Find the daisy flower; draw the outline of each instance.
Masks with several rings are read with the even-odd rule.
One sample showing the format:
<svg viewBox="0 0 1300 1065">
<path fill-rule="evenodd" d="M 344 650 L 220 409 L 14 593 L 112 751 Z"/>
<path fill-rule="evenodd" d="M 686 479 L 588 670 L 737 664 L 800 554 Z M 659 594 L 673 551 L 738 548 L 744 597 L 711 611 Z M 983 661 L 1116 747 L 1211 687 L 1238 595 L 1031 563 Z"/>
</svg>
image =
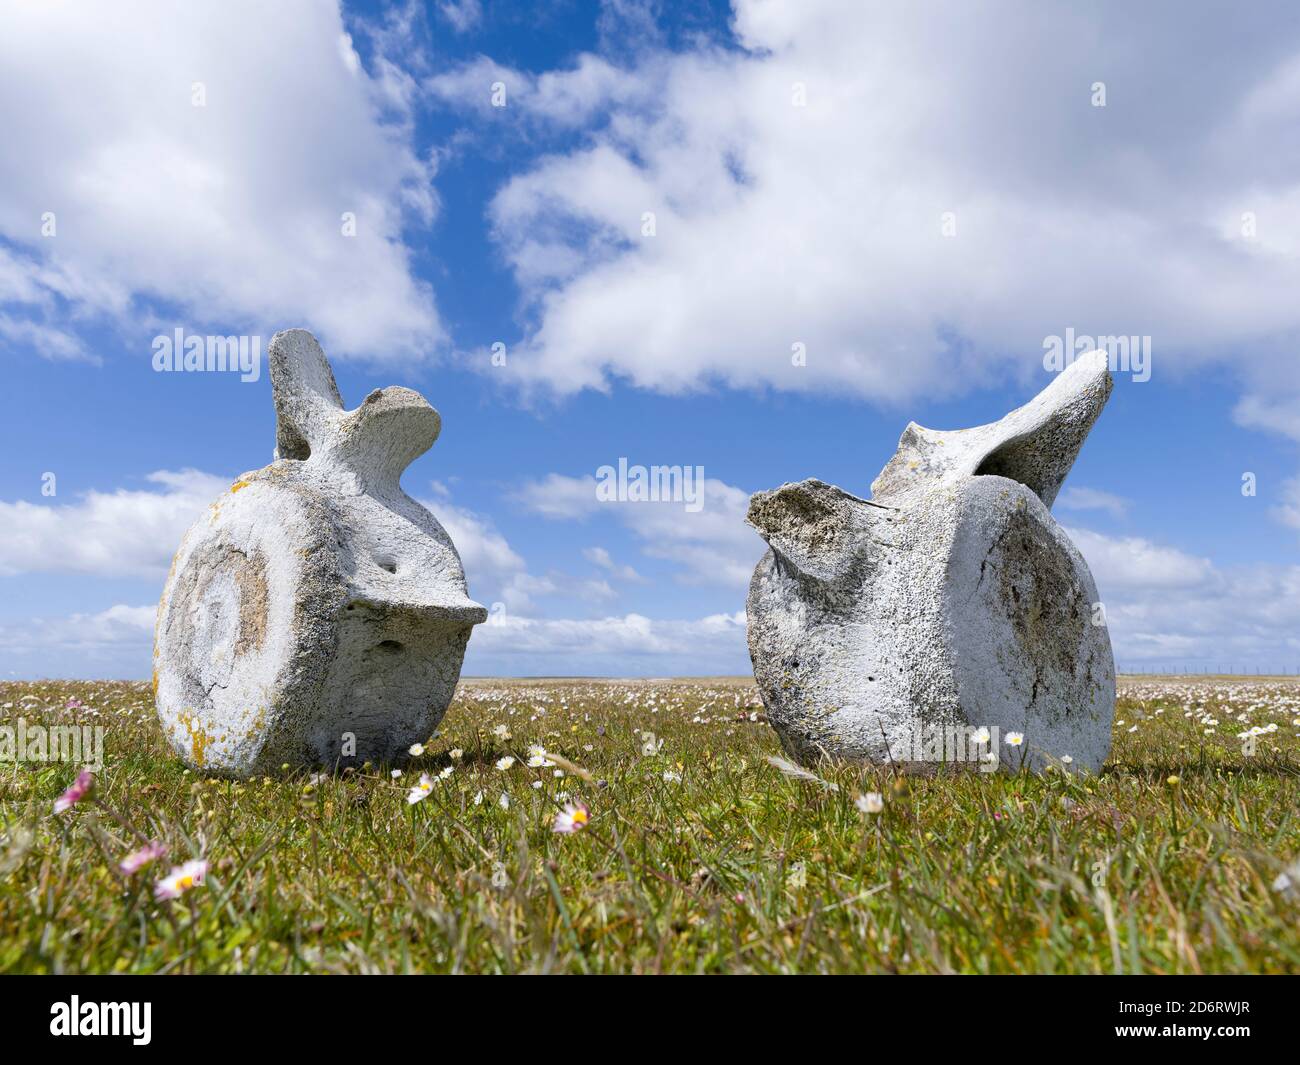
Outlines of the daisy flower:
<svg viewBox="0 0 1300 1065">
<path fill-rule="evenodd" d="M 172 869 L 168 876 L 157 882 L 154 892 L 156 899 L 160 901 L 179 898 L 183 893 L 193 887 L 203 885 L 209 864 L 203 859 L 192 860 Z"/>
<path fill-rule="evenodd" d="M 1273 891 L 1286 896 L 1300 898 L 1300 859 L 1292 864 L 1275 878 L 1271 886 Z"/>
<path fill-rule="evenodd" d="M 1023 744 L 1024 738 L 1023 733 L 1011 731 L 1007 733 L 1005 737 L 1005 742 L 1010 746 L 1017 747 Z"/>
<path fill-rule="evenodd" d="M 585 804 L 570 802 L 557 814 L 552 827 L 553 832 L 563 834 L 572 834 L 586 827 L 590 818 L 589 811 Z"/>
<path fill-rule="evenodd" d="M 421 775 L 418 783 L 411 788 L 408 794 L 407 799 L 408 804 L 414 804 L 419 802 L 426 798 L 430 793 L 434 782 L 432 778 L 426 773 Z"/>
<path fill-rule="evenodd" d="M 92 789 L 94 782 L 93 774 L 87 769 L 83 769 L 78 775 L 73 783 L 53 804 L 53 811 L 57 814 L 62 813 L 82 800 Z"/>
<path fill-rule="evenodd" d="M 125 875 L 131 875 L 155 860 L 165 855 L 167 848 L 161 843 L 152 841 L 136 850 L 131 852 L 124 857 L 119 864 L 120 871 Z"/>
<path fill-rule="evenodd" d="M 989 743 L 990 739 L 990 733 L 987 727 L 982 726 L 975 730 L 971 737 L 972 741 L 978 745 L 983 745 Z"/>
<path fill-rule="evenodd" d="M 513 756 L 504 756 L 495 763 L 495 768 L 499 771 L 506 771 L 512 767 L 516 760 Z"/>
<path fill-rule="evenodd" d="M 881 793 L 875 792 L 869 792 L 855 799 L 855 806 L 863 814 L 880 814 L 883 810 L 883 797 Z"/>
<path fill-rule="evenodd" d="M 418 742 L 411 745 L 408 750 L 409 754 L 415 757 L 422 756 L 425 752 L 425 746 L 421 743 Z"/>
</svg>

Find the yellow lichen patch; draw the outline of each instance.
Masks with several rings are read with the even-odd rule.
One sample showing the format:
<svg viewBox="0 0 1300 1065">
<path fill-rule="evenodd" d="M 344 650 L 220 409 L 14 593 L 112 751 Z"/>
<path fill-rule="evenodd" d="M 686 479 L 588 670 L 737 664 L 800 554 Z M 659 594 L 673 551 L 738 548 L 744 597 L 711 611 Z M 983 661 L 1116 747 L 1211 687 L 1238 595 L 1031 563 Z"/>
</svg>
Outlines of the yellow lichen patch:
<svg viewBox="0 0 1300 1065">
<path fill-rule="evenodd" d="M 158 691 L 159 681 L 157 669 L 155 668 L 152 674 L 152 689 L 155 700 L 156 700 Z"/>
<path fill-rule="evenodd" d="M 267 708 L 263 706 L 245 708 L 238 713 L 242 720 L 231 730 L 215 737 L 215 741 L 228 752 L 234 749 L 255 743 L 267 725 Z"/>
<path fill-rule="evenodd" d="M 254 738 L 264 730 L 266 726 L 266 707 L 261 707 L 256 710 L 255 715 L 244 736 L 245 740 Z"/>
<path fill-rule="evenodd" d="M 230 489 L 232 494 L 237 492 L 243 488 L 248 486 L 250 482 L 247 480 L 240 479 L 233 483 Z"/>
<path fill-rule="evenodd" d="M 207 749 L 213 741 L 204 728 L 189 712 L 185 711 L 178 716 L 178 722 L 186 731 L 189 737 L 192 763 L 197 767 L 205 766 Z"/>
</svg>

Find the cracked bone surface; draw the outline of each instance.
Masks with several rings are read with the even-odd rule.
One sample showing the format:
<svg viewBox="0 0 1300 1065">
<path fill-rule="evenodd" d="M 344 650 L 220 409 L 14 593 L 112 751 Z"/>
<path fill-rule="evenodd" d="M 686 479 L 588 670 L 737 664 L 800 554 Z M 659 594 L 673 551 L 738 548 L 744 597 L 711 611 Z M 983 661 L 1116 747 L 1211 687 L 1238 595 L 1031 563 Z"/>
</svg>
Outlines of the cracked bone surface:
<svg viewBox="0 0 1300 1065">
<path fill-rule="evenodd" d="M 982 753 L 996 753 L 1001 767 L 1064 765 L 1096 772 L 1109 752 L 1115 693 L 1114 661 L 1095 584 L 1081 555 L 1048 510 L 1113 387 L 1104 351 L 1079 357 L 1033 400 L 992 424 L 947 433 L 909 424 L 866 501 L 815 478 L 752 496 L 747 519 L 771 546 L 753 574 L 747 604 L 749 649 L 767 714 L 788 754 L 808 764 L 823 755 L 914 768 L 936 761 L 964 761 L 981 756 L 943 737 L 987 726 L 996 739 Z M 1023 733 L 1023 747 L 1006 746 L 1007 732 Z"/>
<path fill-rule="evenodd" d="M 194 768 L 243 775 L 266 772 L 283 764 L 329 766 L 401 760 L 411 744 L 427 740 L 441 721 L 456 687 L 471 628 L 487 618 L 483 607 L 469 599 L 461 560 L 438 520 L 401 490 L 398 479 L 407 465 L 430 448 L 440 432 L 440 416 L 418 393 L 400 386 L 374 390 L 356 410 L 345 411 L 329 363 L 312 334 L 296 329 L 275 334 L 268 352 L 277 425 L 277 454 L 270 466 L 242 475 L 186 533 L 174 559 L 159 606 L 154 652 L 156 705 L 164 729 L 176 751 Z"/>
</svg>

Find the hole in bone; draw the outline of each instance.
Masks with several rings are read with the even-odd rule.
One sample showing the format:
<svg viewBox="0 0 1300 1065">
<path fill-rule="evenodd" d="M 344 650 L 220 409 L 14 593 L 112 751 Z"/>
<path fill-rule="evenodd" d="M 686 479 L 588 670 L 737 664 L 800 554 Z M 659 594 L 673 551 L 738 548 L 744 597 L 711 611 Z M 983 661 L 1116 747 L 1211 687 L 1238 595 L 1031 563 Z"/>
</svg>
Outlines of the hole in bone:
<svg viewBox="0 0 1300 1065">
<path fill-rule="evenodd" d="M 283 460 L 298 461 L 305 461 L 311 457 L 311 447 L 305 438 L 291 427 L 286 426 L 278 442 L 278 457 Z"/>
<path fill-rule="evenodd" d="M 393 640 L 385 640 L 376 645 L 375 651 L 384 654 L 395 654 L 403 650 L 403 646 L 400 642 Z"/>
<path fill-rule="evenodd" d="M 973 476 L 1000 476 L 1023 484 L 1042 499 L 1047 492 L 1054 496 L 1061 480 L 1055 474 L 1053 467 L 1053 456 L 1044 450 L 1052 442 L 1040 434 L 1010 439 L 984 457 L 974 471 Z"/>
<path fill-rule="evenodd" d="M 374 559 L 375 563 L 382 569 L 391 574 L 397 573 L 397 564 L 395 559 L 390 556 L 376 556 Z"/>
</svg>

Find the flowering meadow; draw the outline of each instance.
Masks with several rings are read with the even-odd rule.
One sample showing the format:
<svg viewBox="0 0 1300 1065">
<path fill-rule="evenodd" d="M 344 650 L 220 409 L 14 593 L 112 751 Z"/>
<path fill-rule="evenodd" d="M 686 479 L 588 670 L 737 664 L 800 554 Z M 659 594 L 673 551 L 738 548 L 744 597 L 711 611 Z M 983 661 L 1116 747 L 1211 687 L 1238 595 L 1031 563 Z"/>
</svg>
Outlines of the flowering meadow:
<svg viewBox="0 0 1300 1065">
<path fill-rule="evenodd" d="M 786 762 L 751 683 L 738 680 L 628 681 L 464 681 L 441 727 L 400 767 L 371 765 L 335 775 L 292 769 L 241 782 L 185 769 L 166 747 L 144 683 L 0 683 L 1 720 L 105 726 L 104 765 L 89 772 L 63 762 L 0 761 L 0 972 L 1300 972 L 1300 680 L 1147 677 L 1122 681 L 1111 757 L 1101 775 L 949 772 L 902 776 L 886 768 L 825 764 L 808 771 Z"/>
</svg>

